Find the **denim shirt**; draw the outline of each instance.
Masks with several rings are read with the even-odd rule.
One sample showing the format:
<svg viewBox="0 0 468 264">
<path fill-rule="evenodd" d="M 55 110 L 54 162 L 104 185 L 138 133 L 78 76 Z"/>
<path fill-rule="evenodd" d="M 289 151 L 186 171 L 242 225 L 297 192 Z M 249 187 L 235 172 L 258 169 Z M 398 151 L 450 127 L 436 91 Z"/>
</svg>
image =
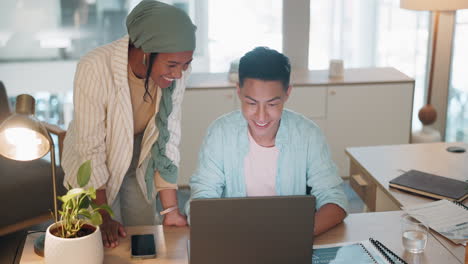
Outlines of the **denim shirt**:
<svg viewBox="0 0 468 264">
<path fill-rule="evenodd" d="M 347 212 L 347 199 L 341 185 L 342 181 L 337 172 L 337 168 L 331 159 L 328 147 L 322 133 L 316 124 L 302 115 L 286 109 L 282 113 L 279 129 L 276 136 L 275 144 L 279 150 L 276 180 L 276 195 L 305 195 L 307 186 L 311 186 L 311 194 L 316 197 L 316 206 L 317 210 L 326 203 L 335 203 Z M 222 116 L 212 123 L 201 147 L 197 169 L 190 179 L 191 197 L 184 208 L 189 217 L 191 199 L 232 197 L 247 197 L 244 173 L 244 159 L 249 150 L 248 125 L 240 110 Z"/>
</svg>

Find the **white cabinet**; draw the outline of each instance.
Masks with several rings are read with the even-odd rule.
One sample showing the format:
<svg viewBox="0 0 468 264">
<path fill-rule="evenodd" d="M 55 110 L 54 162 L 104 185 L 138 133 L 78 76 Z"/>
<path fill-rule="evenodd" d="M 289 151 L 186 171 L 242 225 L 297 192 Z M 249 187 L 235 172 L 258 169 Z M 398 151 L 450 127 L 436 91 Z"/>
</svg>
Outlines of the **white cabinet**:
<svg viewBox="0 0 468 264">
<path fill-rule="evenodd" d="M 327 86 L 317 86 L 313 87 L 302 85 L 300 86 L 294 86 L 291 92 L 290 97 L 286 103 L 285 107 L 294 111 L 302 114 L 312 120 L 325 132 L 326 127 L 326 123 L 325 121 L 326 117 L 327 97 Z"/>
<path fill-rule="evenodd" d="M 317 86 L 313 87 L 301 85 L 302 86 L 293 86 L 290 96 L 288 100 L 284 106 L 297 112 L 302 114 L 311 119 L 323 119 L 326 117 L 327 97 L 327 86 Z"/>
<path fill-rule="evenodd" d="M 339 169 L 341 176 L 348 176 L 349 170 L 349 160 L 344 151 L 346 147 L 361 146 L 403 144 L 409 143 L 410 139 L 413 92 L 413 83 L 395 83 L 393 84 L 368 84 L 333 86 L 328 86 L 327 122 L 325 134 L 329 143 L 333 159 L 336 163 Z"/>
<path fill-rule="evenodd" d="M 287 103 L 286 107 L 303 114 L 314 121 L 321 129 L 325 135 L 333 158 L 338 167 L 341 176 L 348 176 L 349 170 L 349 160 L 344 151 L 345 148 L 355 146 L 387 145 L 392 144 L 408 144 L 410 139 L 413 85 L 412 81 L 405 83 L 343 84 L 337 85 L 301 86 L 293 89 L 290 99 Z"/>
<path fill-rule="evenodd" d="M 190 175 L 195 171 L 198 159 L 198 153 L 202 142 L 205 136 L 208 126 L 216 119 L 220 116 L 233 110 L 236 108 L 234 99 L 235 91 L 234 87 L 228 88 L 218 88 L 205 89 L 201 88 L 187 89 L 184 96 L 182 108 L 182 122 L 181 126 L 182 134 L 180 149 L 181 155 L 181 159 L 178 184 L 181 185 L 188 185 Z"/>
<path fill-rule="evenodd" d="M 327 139 L 333 159 L 337 165 L 341 176 L 348 176 L 349 170 L 349 161 L 344 152 L 345 147 L 396 144 L 408 144 L 410 139 L 414 80 L 392 68 L 373 68 L 369 69 L 346 69 L 344 78 L 339 80 L 329 80 L 327 71 L 315 71 L 293 74 L 292 78 L 293 90 L 285 107 L 303 114 L 314 121 L 323 131 Z M 201 75 L 195 76 L 196 83 L 190 83 L 186 91 L 183 104 L 181 158 L 179 185 L 188 185 L 190 175 L 196 170 L 199 149 L 209 124 L 223 114 L 238 108 L 239 103 L 234 85 L 227 83 L 227 76 L 206 74 L 204 79 Z M 214 79 L 211 84 L 210 78 Z"/>
</svg>

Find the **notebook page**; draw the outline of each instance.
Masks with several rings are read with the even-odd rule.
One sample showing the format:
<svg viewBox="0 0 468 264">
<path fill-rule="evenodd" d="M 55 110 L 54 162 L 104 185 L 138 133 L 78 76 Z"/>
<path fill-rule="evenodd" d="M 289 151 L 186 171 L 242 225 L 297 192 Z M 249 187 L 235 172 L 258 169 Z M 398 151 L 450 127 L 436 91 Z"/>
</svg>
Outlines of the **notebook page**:
<svg viewBox="0 0 468 264">
<path fill-rule="evenodd" d="M 318 246 L 314 246 L 314 248 L 312 260 L 312 264 L 347 264 L 351 263 L 350 260 L 354 264 L 389 264 L 381 255 L 372 245 L 367 239 L 366 241 L 346 243 L 331 244 Z M 372 257 L 368 255 L 371 253 Z"/>
</svg>

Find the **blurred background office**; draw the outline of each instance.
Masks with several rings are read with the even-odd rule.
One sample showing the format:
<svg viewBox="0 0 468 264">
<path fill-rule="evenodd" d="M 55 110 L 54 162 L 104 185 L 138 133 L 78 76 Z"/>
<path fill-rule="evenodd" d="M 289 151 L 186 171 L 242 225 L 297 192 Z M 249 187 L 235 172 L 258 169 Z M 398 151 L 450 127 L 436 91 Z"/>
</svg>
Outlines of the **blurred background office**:
<svg viewBox="0 0 468 264">
<path fill-rule="evenodd" d="M 400 9 L 399 0 L 244 0 L 231 1 L 209 0 L 168 0 L 163 1 L 181 8 L 191 16 L 197 26 L 197 47 L 192 71 L 210 73 L 227 72 L 231 63 L 256 46 L 265 45 L 285 53 L 292 58 L 294 68 L 314 70 L 327 69 L 331 59 L 343 59 L 346 68 L 369 67 L 394 67 L 416 80 L 413 109 L 413 131 L 422 128 L 416 114 L 425 102 L 430 51 L 431 15 L 429 11 L 415 11 Z M 77 60 L 89 50 L 112 41 L 126 34 L 125 17 L 140 0 L 2 0 L 0 4 L 0 78 L 5 84 L 12 101 L 19 93 L 31 93 L 37 100 L 37 116 L 41 119 L 67 127 L 71 119 L 73 78 Z M 449 57 L 442 67 L 450 68 L 450 75 L 446 87 L 436 87 L 447 91 L 445 97 L 435 99 L 446 103 L 446 109 L 437 112 L 439 116 L 435 125 L 440 131 L 446 141 L 468 141 L 468 75 L 464 72 L 468 66 L 468 42 L 468 10 L 460 10 L 441 18 L 442 26 L 450 29 L 450 45 L 438 47 L 440 53 Z"/>
</svg>

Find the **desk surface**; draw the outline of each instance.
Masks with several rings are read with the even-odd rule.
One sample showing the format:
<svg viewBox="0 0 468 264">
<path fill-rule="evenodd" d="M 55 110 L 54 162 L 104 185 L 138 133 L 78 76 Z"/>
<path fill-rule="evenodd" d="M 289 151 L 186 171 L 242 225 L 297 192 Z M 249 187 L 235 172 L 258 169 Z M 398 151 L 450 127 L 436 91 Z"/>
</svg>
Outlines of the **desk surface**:
<svg viewBox="0 0 468 264">
<path fill-rule="evenodd" d="M 429 236 L 427 246 L 425 252 L 421 254 L 413 254 L 405 252 L 402 246 L 401 239 L 399 218 L 402 212 L 400 211 L 395 211 L 391 212 L 373 213 L 352 214 L 347 217 L 344 222 L 331 230 L 315 238 L 315 244 L 320 245 L 344 242 L 353 242 L 365 240 L 371 237 L 379 240 L 389 248 L 402 257 L 409 263 L 416 263 L 420 264 L 431 263 L 443 263 L 447 264 L 456 263 L 462 263 L 456 258 L 436 240 L 433 236 Z M 186 244 L 189 237 L 189 227 L 182 228 L 155 226 L 143 226 L 139 227 L 131 227 L 127 228 L 128 234 L 153 233 L 156 235 L 156 240 L 158 256 L 155 260 L 132 260 L 130 257 L 130 241 L 129 236 L 121 241 L 120 247 L 105 250 L 105 263 L 121 264 L 128 263 L 141 263 L 184 264 L 188 263 L 187 257 Z M 23 264 L 43 263 L 43 259 L 35 255 L 33 251 L 33 242 L 36 234 L 32 234 L 27 237 L 20 263 Z"/>
<path fill-rule="evenodd" d="M 347 148 L 346 153 L 350 157 L 351 163 L 359 167 L 362 172 L 370 176 L 370 180 L 373 181 L 371 185 L 376 185 L 378 189 L 383 192 L 397 207 L 415 205 L 433 201 L 432 199 L 427 198 L 411 194 L 395 189 L 389 187 L 389 181 L 409 170 L 414 169 L 463 181 L 468 180 L 468 152 L 463 153 L 452 153 L 445 150 L 450 146 L 459 146 L 463 147 L 468 151 L 468 144 L 464 143 L 443 143 L 436 143 L 414 144 L 385 146 L 357 147 Z M 465 251 L 464 247 L 456 245 L 439 235 L 435 235 L 437 239 L 456 255 L 459 260 L 463 262 Z M 468 199 L 463 202 L 468 205 Z"/>
<path fill-rule="evenodd" d="M 415 205 L 427 202 L 432 200 L 426 198 L 409 194 L 389 187 L 389 181 L 409 170 L 414 169 L 430 173 L 463 181 L 468 180 L 468 152 L 463 153 L 452 153 L 445 150 L 450 146 L 462 146 L 468 151 L 468 144 L 464 143 L 429 143 L 425 144 L 414 144 L 366 147 L 357 147 L 347 148 L 346 151 L 352 162 L 357 162 L 362 169 L 374 178 L 377 186 L 400 206 L 404 206 Z"/>
</svg>

